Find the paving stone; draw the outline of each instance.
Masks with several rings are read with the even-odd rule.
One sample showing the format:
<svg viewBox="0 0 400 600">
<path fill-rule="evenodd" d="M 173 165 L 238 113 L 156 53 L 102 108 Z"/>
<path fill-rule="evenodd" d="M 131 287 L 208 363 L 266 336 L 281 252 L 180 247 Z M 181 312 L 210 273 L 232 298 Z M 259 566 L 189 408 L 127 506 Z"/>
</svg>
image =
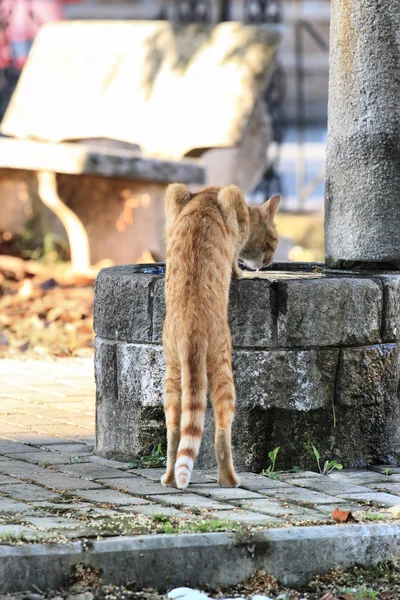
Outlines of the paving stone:
<svg viewBox="0 0 400 600">
<path fill-rule="evenodd" d="M 7 474 L 24 479 L 28 479 L 46 486 L 60 490 L 74 490 L 97 489 L 103 487 L 96 483 L 77 477 L 69 476 L 63 473 L 44 468 L 20 461 L 16 460 L 10 460 L 0 462 L 0 473 Z"/>
<path fill-rule="evenodd" d="M 182 507 L 182 506 L 196 508 L 207 508 L 221 510 L 225 510 L 232 509 L 232 505 L 220 503 L 210 498 L 208 498 L 194 494 L 189 493 L 183 494 L 179 494 L 152 495 L 151 500 L 165 503 Z"/>
<path fill-rule="evenodd" d="M 35 467 L 28 463 L 21 461 L 12 459 L 8 459 L 0 462 L 0 471 L 2 474 L 9 475 L 15 477 L 26 478 L 30 478 L 33 474 L 38 472 L 39 467 Z"/>
<path fill-rule="evenodd" d="M 10 477 L 6 475 L 0 475 L 0 486 L 1 486 L 5 484 L 11 484 L 20 483 L 20 481 L 14 478 Z M 0 491 L 2 491 L 2 488 L 0 488 Z"/>
<path fill-rule="evenodd" d="M 83 463 L 69 464 L 58 467 L 60 471 L 74 475 L 78 475 L 81 477 L 91 480 L 109 478 L 121 478 L 122 475 L 125 478 L 132 478 L 136 477 L 132 474 L 124 472 L 122 473 L 120 470 L 111 468 L 104 465 L 91 463 L 92 462 L 87 462 Z"/>
<path fill-rule="evenodd" d="M 324 477 L 321 474 L 313 471 L 299 471 L 301 472 L 296 472 L 292 473 L 288 472 L 282 472 L 277 473 L 278 478 L 282 481 L 291 483 L 293 480 L 312 477 L 319 478 Z"/>
<path fill-rule="evenodd" d="M 39 537 L 43 537 L 41 533 L 33 529 L 29 529 L 28 527 L 20 525 L 10 524 L 0 525 L 0 544 L 1 542 L 1 538 L 7 538 L 7 536 L 14 536 L 17 538 L 22 535 L 25 539 L 34 539 Z"/>
<path fill-rule="evenodd" d="M 49 469 L 43 469 L 43 472 L 34 474 L 32 480 L 48 487 L 69 492 L 74 492 L 78 490 L 102 489 L 102 486 L 94 482 L 81 478 L 66 475 L 62 473 L 52 471 Z"/>
<path fill-rule="evenodd" d="M 360 493 L 367 492 L 368 488 L 350 483 L 348 483 L 341 481 L 336 481 L 332 480 L 327 477 L 322 478 L 301 478 L 291 481 L 294 485 L 329 494 L 336 496 L 347 493 Z"/>
<path fill-rule="evenodd" d="M 263 490 L 263 494 L 267 496 L 272 496 L 283 501 L 289 501 L 307 504 L 318 504 L 341 503 L 341 500 L 333 496 L 305 488 L 297 488 L 293 486 L 289 490 L 285 490 L 273 492 L 269 490 Z"/>
<path fill-rule="evenodd" d="M 23 453 L 27 452 L 32 453 L 39 450 L 37 450 L 31 446 L 23 444 L 13 441 L 0 440 L 0 454 L 4 455 L 8 454 L 19 453 Z"/>
<path fill-rule="evenodd" d="M 266 489 L 273 490 L 279 490 L 288 488 L 289 486 L 286 482 L 282 481 L 275 480 L 267 477 L 257 475 L 250 473 L 240 473 L 241 487 L 249 489 L 252 491 L 261 491 Z"/>
<path fill-rule="evenodd" d="M 368 487 L 373 490 L 381 492 L 384 492 L 400 496 L 400 483 L 398 482 L 382 482 L 380 483 L 370 484 Z"/>
<path fill-rule="evenodd" d="M 187 519 L 191 517 L 191 515 L 175 508 L 174 507 L 157 505 L 155 504 L 147 504 L 149 505 L 126 507 L 127 506 L 121 507 L 121 511 L 132 512 L 138 514 L 142 514 L 148 516 L 158 515 L 162 515 L 168 517 L 174 517 L 183 519 Z"/>
<path fill-rule="evenodd" d="M 206 514 L 208 518 L 220 519 L 226 521 L 250 524 L 253 523 L 256 525 L 267 524 L 273 524 L 278 525 L 284 522 L 283 519 L 279 519 L 275 517 L 265 514 L 258 513 L 245 510 L 240 510 L 234 511 L 225 510 L 222 512 L 212 511 Z"/>
<path fill-rule="evenodd" d="M 67 442 L 71 440 L 67 440 L 35 431 L 30 431 L 28 432 L 17 433 L 11 434 L 7 434 L 7 436 L 10 440 L 22 443 L 30 444 L 38 446 L 45 446 L 55 441 L 62 442 Z"/>
<path fill-rule="evenodd" d="M 364 502 L 371 502 L 378 505 L 383 505 L 387 507 L 391 507 L 400 504 L 400 496 L 395 495 L 387 493 L 380 492 L 376 492 L 371 490 L 369 493 L 363 493 L 349 494 L 341 495 L 340 497 L 348 499 L 361 501 Z"/>
<path fill-rule="evenodd" d="M 390 479 L 386 476 L 372 471 L 362 470 L 343 470 L 345 471 L 332 472 L 329 476 L 328 474 L 328 479 L 335 481 L 343 481 L 344 483 L 348 483 L 362 485 L 368 485 L 375 483 L 384 482 Z"/>
<path fill-rule="evenodd" d="M 340 505 L 340 510 L 355 512 L 364 512 L 368 510 L 368 507 L 355 503 L 357 502 L 348 501 L 345 503 Z M 338 508 L 338 503 L 335 504 L 323 504 L 319 505 L 317 504 L 313 506 L 313 510 L 317 511 L 329 517 L 333 514 L 331 513 Z"/>
<path fill-rule="evenodd" d="M 182 493 L 175 488 L 171 488 L 162 486 L 161 483 L 156 483 L 140 477 L 123 477 L 118 479 L 99 479 L 98 481 L 110 487 L 127 491 L 133 494 L 143 495 L 150 494 L 165 494 L 170 495 L 176 493 Z"/>
<path fill-rule="evenodd" d="M 117 460 L 107 459 L 99 456 L 93 455 L 89 457 L 88 456 L 88 461 L 91 462 L 104 465 L 114 469 L 119 469 L 124 471 L 129 469 L 129 464 L 131 463 L 118 461 Z M 144 469 L 140 471 L 145 471 L 145 469 Z"/>
<path fill-rule="evenodd" d="M 255 511 L 277 517 L 292 519 L 298 519 L 318 521 L 322 519 L 321 514 L 315 511 L 305 508 L 293 505 L 289 505 L 278 501 L 265 499 L 240 502 L 240 505 L 242 509 Z"/>
<path fill-rule="evenodd" d="M 84 512 L 95 508 L 95 507 L 86 502 L 68 502 L 70 501 L 60 502 L 36 501 L 30 503 L 31 508 L 34 509 L 35 514 L 40 513 L 48 513 L 55 514 L 54 510 L 55 511 L 59 510 L 61 514 L 65 514 L 68 512 L 74 513 L 75 511 Z"/>
<path fill-rule="evenodd" d="M 217 473 L 213 471 L 214 472 L 206 472 L 202 470 L 194 470 L 191 477 L 191 481 L 188 488 L 192 488 L 192 484 L 214 483 L 217 479 Z M 148 469 L 132 469 L 128 472 L 147 478 L 155 482 L 160 482 L 161 477 L 165 474 L 165 468 L 152 468 Z"/>
<path fill-rule="evenodd" d="M 113 490 L 103 488 L 103 489 L 83 491 L 78 494 L 80 497 L 90 501 L 105 504 L 126 505 L 143 505 L 150 504 L 150 502 L 142 498 L 136 497 Z"/>
<path fill-rule="evenodd" d="M 41 465 L 44 463 L 51 465 L 56 465 L 65 463 L 70 461 L 70 456 L 66 454 L 61 454 L 54 452 L 38 451 L 33 452 L 29 452 L 10 454 L 10 458 L 22 460 L 34 464 Z"/>
<path fill-rule="evenodd" d="M 219 500 L 232 500 L 241 499 L 262 498 L 262 495 L 240 488 L 222 488 L 219 486 L 214 486 L 206 484 L 198 484 L 190 487 L 190 491 L 194 491 L 205 495 L 213 497 Z"/>
<path fill-rule="evenodd" d="M 24 518 L 24 522 L 30 523 L 39 529 L 45 530 L 50 529 L 72 529 L 85 526 L 85 523 L 82 522 L 75 519 L 71 519 L 63 517 L 30 517 L 32 516 Z"/>
<path fill-rule="evenodd" d="M 78 456 L 84 454 L 92 454 L 93 450 L 93 446 L 85 444 L 77 443 L 72 443 L 69 441 L 64 442 L 66 443 L 61 443 L 57 442 L 50 444 L 42 444 L 51 451 L 59 451 L 64 453 L 68 455 Z"/>
<path fill-rule="evenodd" d="M 16 501 L 13 499 L 0 496 L 0 513 L 14 513 L 27 512 L 31 512 L 32 510 L 31 506 L 21 502 Z"/>
<path fill-rule="evenodd" d="M 27 502 L 38 500 L 46 500 L 55 496 L 55 493 L 47 490 L 38 486 L 31 484 L 17 483 L 19 484 L 5 485 L 1 486 L 0 490 L 1 492 L 10 496 L 15 499 L 20 500 Z"/>
</svg>

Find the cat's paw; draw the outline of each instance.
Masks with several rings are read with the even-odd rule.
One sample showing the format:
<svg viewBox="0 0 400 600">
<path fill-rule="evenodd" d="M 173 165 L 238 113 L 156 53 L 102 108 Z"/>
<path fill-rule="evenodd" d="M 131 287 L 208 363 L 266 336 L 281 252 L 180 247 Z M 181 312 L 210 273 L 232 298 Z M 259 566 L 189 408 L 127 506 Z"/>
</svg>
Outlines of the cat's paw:
<svg viewBox="0 0 400 600">
<path fill-rule="evenodd" d="M 219 475 L 217 482 L 221 487 L 228 488 L 232 488 L 239 487 L 240 483 L 240 478 L 236 475 L 235 471 L 230 474 Z"/>
<path fill-rule="evenodd" d="M 172 474 L 172 476 L 167 473 L 162 476 L 160 481 L 163 486 L 166 487 L 176 487 L 176 483 L 175 481 L 174 474 Z"/>
</svg>

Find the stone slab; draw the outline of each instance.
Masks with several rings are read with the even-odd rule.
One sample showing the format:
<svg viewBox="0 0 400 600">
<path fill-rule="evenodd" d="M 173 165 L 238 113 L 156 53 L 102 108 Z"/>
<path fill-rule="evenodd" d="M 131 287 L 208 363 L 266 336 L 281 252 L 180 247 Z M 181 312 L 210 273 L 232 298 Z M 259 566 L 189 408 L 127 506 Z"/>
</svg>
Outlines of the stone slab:
<svg viewBox="0 0 400 600">
<path fill-rule="evenodd" d="M 310 509 L 297 506 L 293 504 L 290 504 L 267 498 L 259 499 L 242 501 L 237 501 L 238 506 L 240 502 L 241 509 L 258 512 L 276 517 L 292 519 L 313 520 L 317 521 L 321 519 L 321 514 Z"/>
<path fill-rule="evenodd" d="M 382 505 L 386 507 L 392 507 L 400 504 L 400 495 L 396 495 L 388 493 L 380 492 L 376 492 L 375 490 L 371 490 L 368 492 L 362 493 L 358 493 L 350 494 L 352 493 L 341 494 L 340 497 L 350 500 L 355 500 L 361 502 L 369 502 L 378 505 Z"/>
<path fill-rule="evenodd" d="M 192 472 L 191 480 L 189 485 L 189 489 L 192 488 L 192 485 L 201 484 L 214 484 L 217 480 L 217 473 L 208 473 L 204 471 L 196 470 Z M 165 473 L 165 468 L 150 468 L 148 469 L 135 469 L 131 471 L 133 473 L 151 480 L 159 484 L 161 478 Z"/>
<path fill-rule="evenodd" d="M 78 490 L 97 489 L 101 489 L 102 486 L 98 485 L 97 483 L 76 477 L 70 477 L 62 473 L 52 471 L 48 469 L 44 469 L 42 473 L 34 473 L 31 478 L 34 481 L 52 489 L 60 491 L 74 492 Z"/>
<path fill-rule="evenodd" d="M 295 502 L 301 504 L 324 504 L 339 503 L 342 501 L 337 499 L 334 495 L 312 490 L 307 488 L 297 488 L 293 486 L 293 487 L 289 489 L 273 491 L 271 490 L 263 490 L 264 495 L 278 499 L 284 502 Z"/>
<path fill-rule="evenodd" d="M 47 500 L 54 497 L 56 494 L 55 492 L 51 492 L 36 485 L 30 484 L 26 484 L 18 483 L 20 484 L 5 485 L 1 486 L 0 491 L 5 494 L 6 494 L 15 499 L 27 502 L 34 501 L 43 500 Z"/>
<path fill-rule="evenodd" d="M 99 464 L 93 464 L 89 462 L 87 463 L 81 463 L 65 465 L 57 465 L 58 470 L 71 475 L 77 475 L 86 479 L 92 480 L 108 478 L 120 478 L 122 474 L 120 470 L 112 468 Z M 123 477 L 130 477 L 129 473 L 124 472 Z"/>
<path fill-rule="evenodd" d="M 359 493 L 368 492 L 368 487 L 357 485 L 343 481 L 336 481 L 330 480 L 327 476 L 322 479 L 310 478 L 299 478 L 293 481 L 294 485 L 298 486 L 319 492 L 329 494 L 333 496 L 338 496 L 345 493 Z"/>
<path fill-rule="evenodd" d="M 19 483 L 21 482 L 17 479 L 10 477 L 6 475 L 0 475 L 0 485 L 2 486 L 5 484 L 14 484 Z M 0 490 L 1 492 L 1 487 Z"/>
<path fill-rule="evenodd" d="M 151 503 L 149 501 L 142 498 L 119 492 L 112 489 L 103 489 L 91 490 L 77 492 L 77 496 L 91 502 L 106 504 L 112 504 L 124 506 L 133 505 L 146 505 Z"/>
<path fill-rule="evenodd" d="M 389 493 L 395 495 L 400 496 L 400 482 L 393 482 L 393 483 L 389 481 L 390 482 L 383 482 L 372 484 L 368 484 L 369 488 L 376 491 Z"/>
<path fill-rule="evenodd" d="M 142 341 L 148 342 L 152 340 L 152 295 L 155 282 L 158 276 L 135 273 L 134 267 L 130 265 L 123 265 L 110 268 L 102 269 L 97 276 L 95 287 L 96 301 L 94 311 L 94 330 L 96 335 L 108 340 L 129 341 L 127 342 Z"/>
<path fill-rule="evenodd" d="M 13 459 L 25 461 L 29 463 L 38 465 L 42 466 L 53 465 L 60 465 L 71 462 L 71 456 L 66 454 L 57 453 L 57 452 L 36 451 L 32 452 L 17 453 L 9 454 Z"/>
<path fill-rule="evenodd" d="M 253 499 L 262 498 L 262 495 L 240 488 L 221 488 L 220 486 L 214 485 L 214 486 L 206 484 L 199 484 L 190 486 L 190 491 L 214 498 L 218 500 L 227 501 L 243 499 Z"/>
<path fill-rule="evenodd" d="M 31 453 L 38 450 L 31 446 L 12 441 L 0 440 L 0 454 L 4 455 L 9 454 L 18 453 L 22 453 L 26 452 Z"/>
<path fill-rule="evenodd" d="M 300 348 L 375 343 L 379 341 L 382 312 L 382 290 L 380 285 L 372 279 L 346 278 L 329 278 L 279 282 L 278 319 L 278 346 L 296 347 Z"/>
<path fill-rule="evenodd" d="M 171 506 L 164 506 L 156 504 L 146 504 L 148 505 L 130 506 L 129 507 L 123 506 L 120 510 L 132 512 L 148 516 L 161 515 L 167 517 L 171 517 L 183 519 L 188 519 L 192 516 Z"/>
<path fill-rule="evenodd" d="M 54 451 L 64 453 L 68 455 L 75 456 L 90 454 L 93 452 L 93 446 L 88 444 L 74 443 L 69 442 L 65 443 L 56 443 L 50 444 L 44 444 L 44 447 L 48 448 L 50 451 Z"/>
<path fill-rule="evenodd" d="M 172 505 L 180 508 L 203 509 L 207 510 L 209 509 L 220 510 L 222 511 L 232 509 L 232 505 L 216 501 L 210 498 L 204 497 L 196 494 L 188 493 L 182 494 L 179 493 L 175 494 L 152 495 L 150 498 L 154 501 Z"/>
<path fill-rule="evenodd" d="M 396 395 L 400 379 L 400 344 L 381 344 L 360 348 L 349 348 L 341 350 L 339 367 L 337 379 L 336 398 L 337 402 L 345 406 L 359 406 L 361 397 L 363 406 L 378 404 L 390 405 Z"/>
<path fill-rule="evenodd" d="M 175 490 L 175 488 L 167 488 L 161 485 L 161 483 L 156 483 L 146 479 L 137 477 L 128 477 L 122 478 L 104 479 L 98 479 L 99 482 L 107 486 L 118 490 L 120 489 L 132 494 L 141 495 L 168 494 L 179 493 L 179 490 Z"/>
<path fill-rule="evenodd" d="M 216 511 L 215 512 L 211 511 L 207 513 L 207 517 L 230 522 L 242 523 L 248 525 L 253 524 L 257 526 L 264 525 L 276 525 L 282 522 L 282 520 L 268 514 L 263 514 L 246 510 L 224 510 L 222 514 Z"/>
<path fill-rule="evenodd" d="M 63 517 L 44 517 L 42 516 L 38 517 L 34 517 L 30 516 L 28 517 L 24 517 L 24 522 L 28 523 L 32 525 L 40 530 L 57 530 L 83 528 L 86 524 L 83 522 L 76 519 L 67 518 Z"/>
<path fill-rule="evenodd" d="M 344 481 L 347 483 L 351 483 L 362 486 L 366 486 L 371 487 L 372 484 L 382 484 L 391 483 L 391 479 L 383 474 L 376 473 L 372 471 L 368 471 L 364 469 L 360 470 L 353 470 L 347 469 L 343 471 L 335 471 L 328 475 L 328 479 L 335 481 Z"/>
<path fill-rule="evenodd" d="M 0 513 L 10 513 L 15 514 L 13 513 L 32 512 L 32 507 L 22 502 L 16 501 L 13 499 L 0 496 Z"/>
<path fill-rule="evenodd" d="M 334 391 L 334 383 L 338 353 L 335 349 L 320 349 L 316 350 L 303 350 L 291 351 L 279 350 L 267 352 L 263 351 L 233 350 L 233 368 L 235 380 L 237 399 L 237 410 L 259 407 L 263 409 L 278 408 L 300 411 L 314 410 L 331 404 Z"/>
<path fill-rule="evenodd" d="M 280 490 L 289 488 L 289 486 L 286 482 L 258 475 L 251 473 L 240 473 L 241 486 L 254 492 L 268 490 Z M 281 477 L 279 474 L 279 479 Z"/>
<path fill-rule="evenodd" d="M 119 469 L 124 471 L 129 469 L 129 463 L 127 462 L 123 462 L 110 459 L 106 459 L 102 457 L 93 455 L 89 457 L 88 456 L 88 461 L 94 463 L 101 465 L 104 465 L 113 469 Z"/>
<path fill-rule="evenodd" d="M 288 586 L 302 586 L 317 574 L 325 573 L 333 567 L 349 568 L 358 565 L 367 566 L 390 558 L 399 551 L 400 535 L 398 525 L 373 525 L 298 527 L 260 531 L 253 534 L 254 553 L 248 551 L 248 542 L 232 533 L 122 537 L 94 542 L 89 554 L 78 542 L 61 545 L 0 546 L 0 580 L 8 583 L 2 593 L 9 593 L 31 589 L 36 586 L 40 589 L 59 589 L 65 586 L 70 576 L 71 567 L 85 560 L 85 564 L 101 570 L 104 584 L 122 584 L 134 580 L 138 589 L 150 587 L 165 591 L 167 580 L 169 588 L 185 584 L 195 588 L 207 584 L 212 587 L 233 585 L 248 578 L 256 568 L 263 569 Z M 156 561 L 157 569 L 149 569 L 152 560 Z"/>
</svg>

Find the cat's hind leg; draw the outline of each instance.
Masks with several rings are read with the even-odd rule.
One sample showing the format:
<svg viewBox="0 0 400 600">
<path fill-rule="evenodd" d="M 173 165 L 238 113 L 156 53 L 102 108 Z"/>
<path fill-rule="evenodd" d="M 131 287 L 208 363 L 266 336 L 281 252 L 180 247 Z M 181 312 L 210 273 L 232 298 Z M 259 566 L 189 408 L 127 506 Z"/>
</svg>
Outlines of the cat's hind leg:
<svg viewBox="0 0 400 600">
<path fill-rule="evenodd" d="M 166 365 L 166 372 L 164 390 L 164 410 L 166 419 L 167 433 L 167 467 L 165 475 L 162 476 L 161 481 L 162 485 L 167 486 L 175 486 L 175 481 L 174 472 L 178 448 L 180 440 L 181 401 L 181 369 L 179 361 L 166 351 L 165 353 Z"/>
<path fill-rule="evenodd" d="M 231 346 L 229 333 L 226 336 L 226 342 L 220 350 L 218 350 L 209 357 L 209 371 L 210 393 L 215 419 L 215 449 L 218 467 L 218 483 L 223 487 L 236 487 L 240 484 L 240 480 L 235 472 L 232 459 L 231 438 L 231 430 L 235 409 L 235 392 L 231 364 Z"/>
</svg>

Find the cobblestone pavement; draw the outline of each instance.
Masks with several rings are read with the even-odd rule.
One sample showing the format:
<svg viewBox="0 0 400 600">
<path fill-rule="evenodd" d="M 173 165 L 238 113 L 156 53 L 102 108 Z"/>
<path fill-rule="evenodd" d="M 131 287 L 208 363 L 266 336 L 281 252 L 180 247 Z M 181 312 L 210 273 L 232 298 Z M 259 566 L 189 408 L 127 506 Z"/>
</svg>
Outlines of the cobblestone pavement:
<svg viewBox="0 0 400 600">
<path fill-rule="evenodd" d="M 376 521 L 391 518 L 386 508 L 400 504 L 400 468 L 393 468 L 390 476 L 385 475 L 385 467 L 375 467 L 371 470 L 336 472 L 327 477 L 314 472 L 282 473 L 277 480 L 249 473 L 241 473 L 241 488 L 223 489 L 216 485 L 216 473 L 212 471 L 196 471 L 188 491 L 162 487 L 159 481 L 163 469 L 131 469 L 128 464 L 99 458 L 93 455 L 95 416 L 93 369 L 91 359 L 68 359 L 51 362 L 6 360 L 0 361 L 0 543 L 47 539 L 142 533 L 154 531 L 193 530 L 190 524 L 202 523 L 202 530 L 208 530 L 204 522 L 211 523 L 210 518 L 223 520 L 225 529 L 235 524 L 269 527 L 332 522 L 331 513 L 336 508 L 350 510 L 362 521 Z"/>
</svg>

